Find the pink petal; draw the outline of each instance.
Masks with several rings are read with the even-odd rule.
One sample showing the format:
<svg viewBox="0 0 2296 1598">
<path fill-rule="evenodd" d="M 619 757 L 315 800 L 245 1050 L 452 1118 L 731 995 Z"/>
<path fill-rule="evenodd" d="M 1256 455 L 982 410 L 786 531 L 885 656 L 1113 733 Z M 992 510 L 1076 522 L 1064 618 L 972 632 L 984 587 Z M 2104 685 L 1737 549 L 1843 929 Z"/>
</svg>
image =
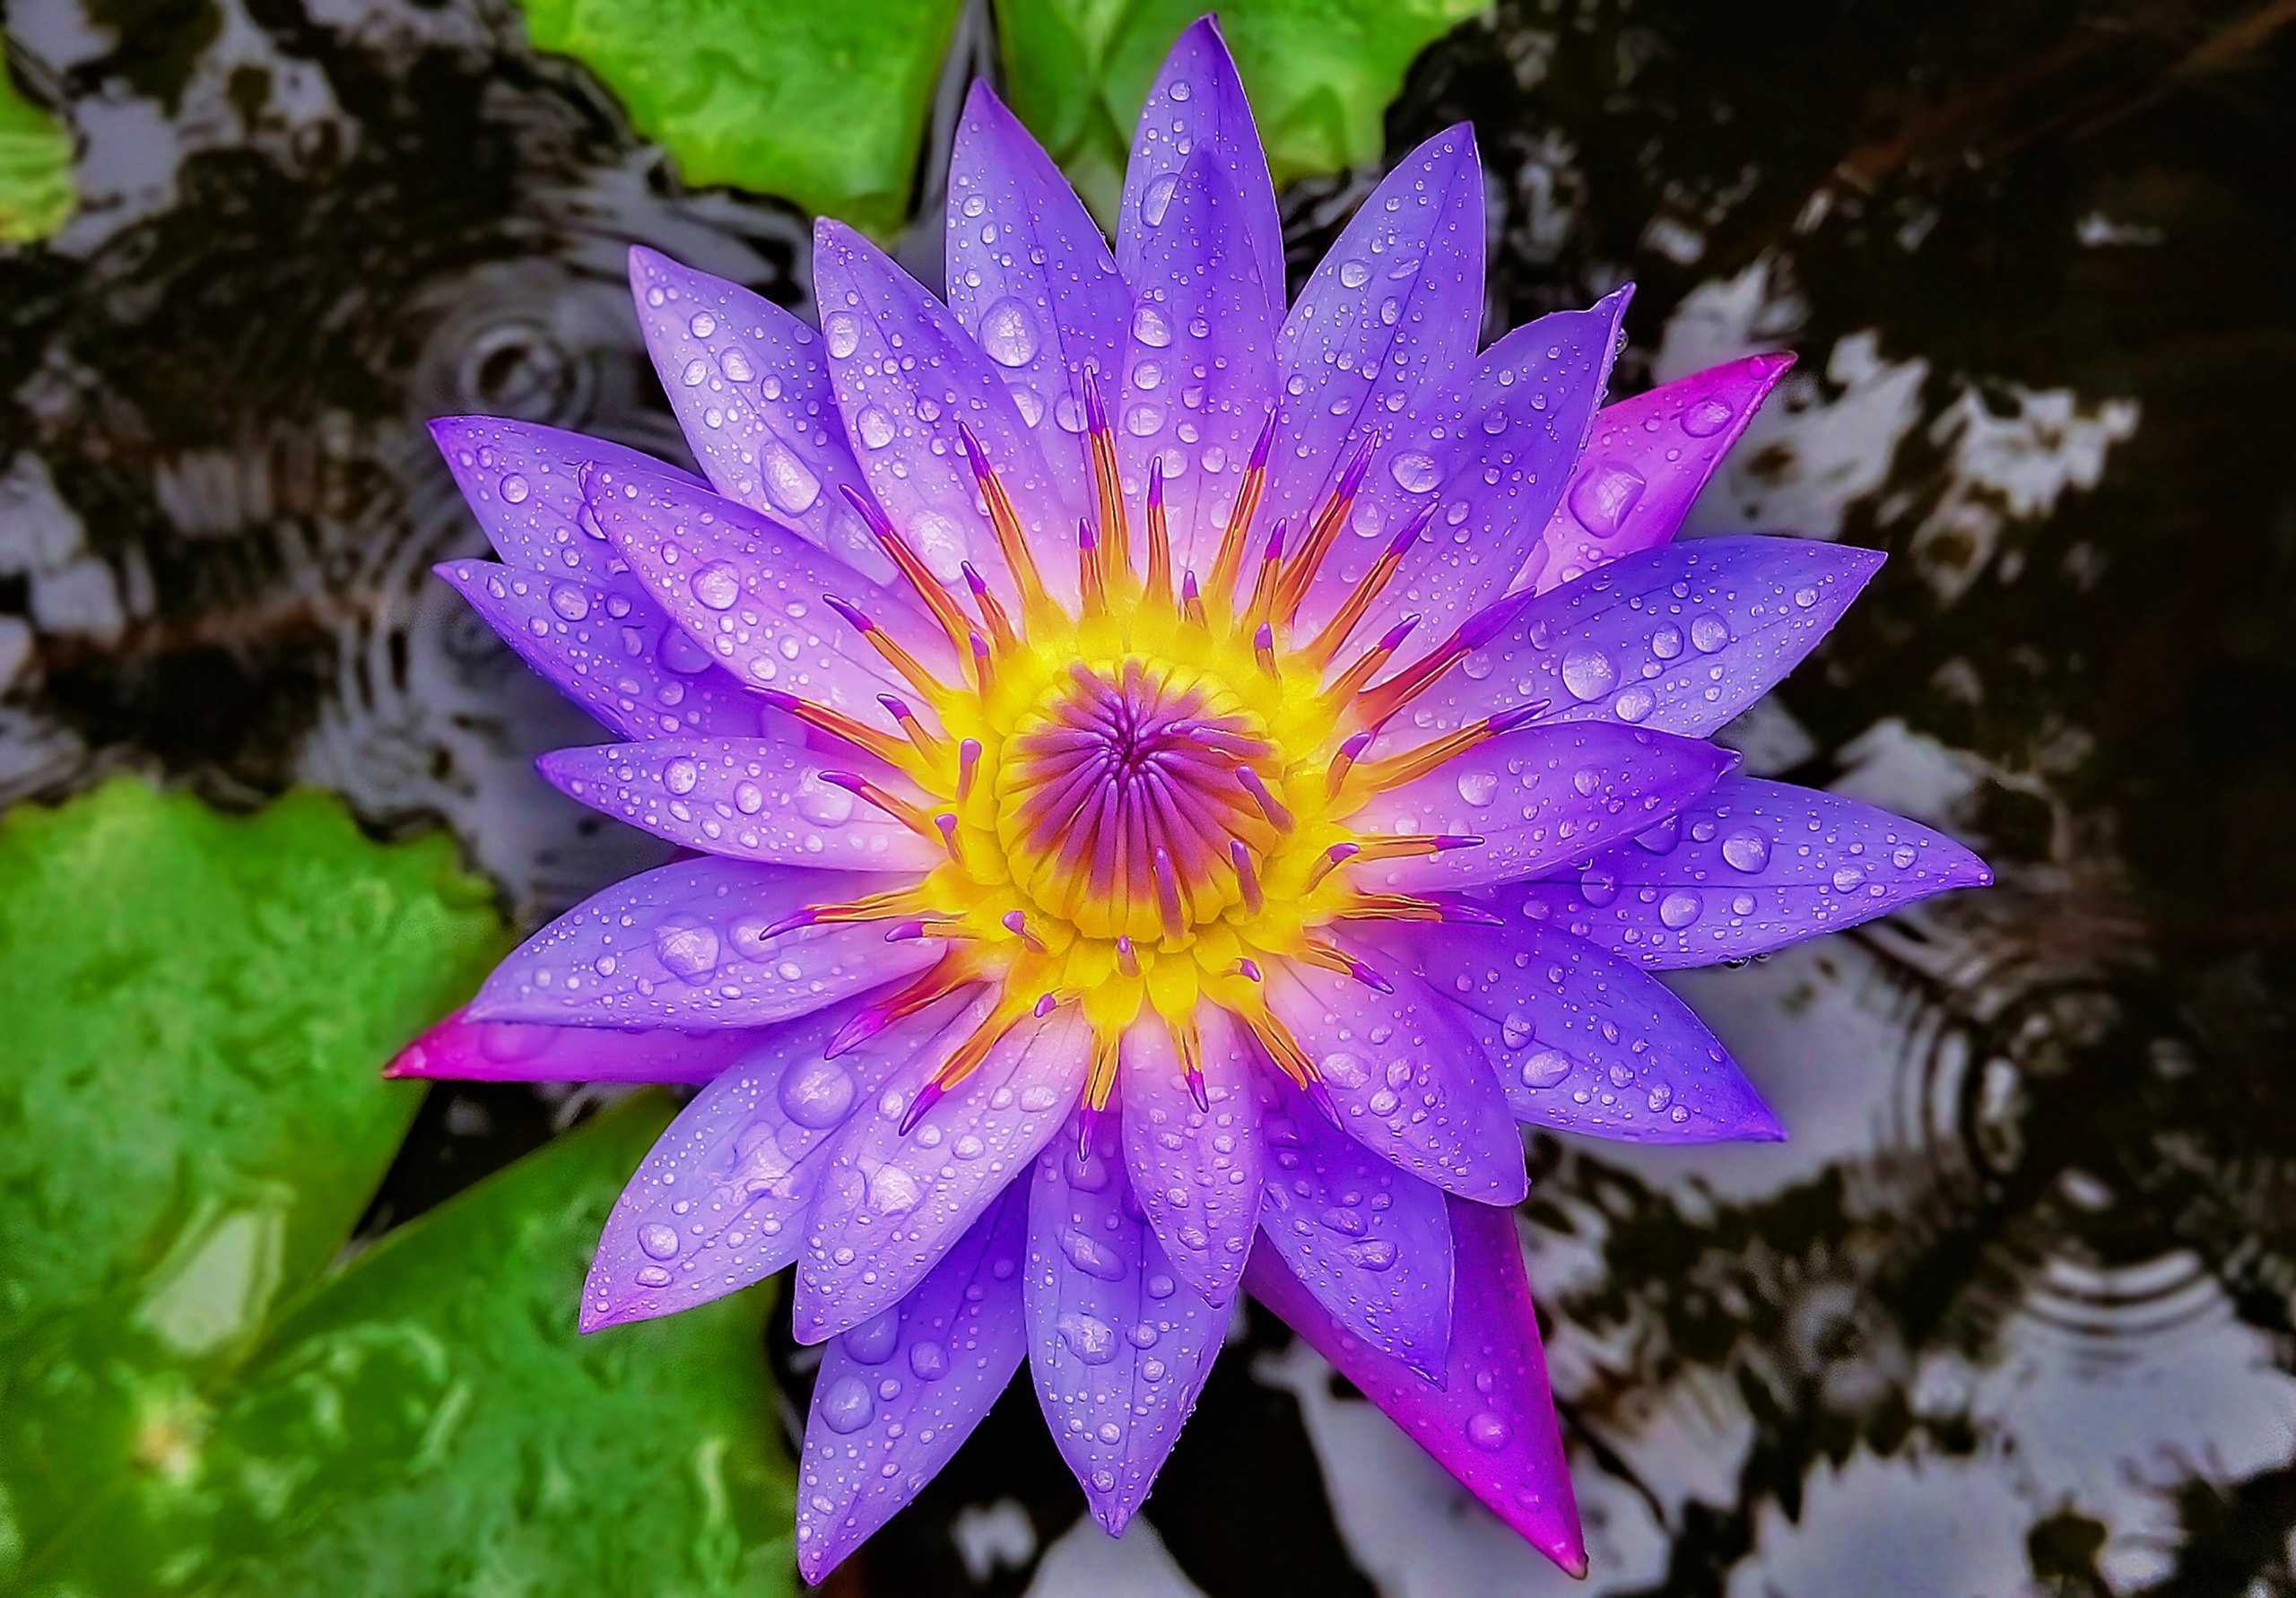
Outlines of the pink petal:
<svg viewBox="0 0 2296 1598">
<path fill-rule="evenodd" d="M 1512 1212 L 1448 1199 L 1454 1243 L 1457 1282 L 1452 1336 L 1442 1383 L 1431 1383 L 1390 1355 L 1378 1352 L 1344 1327 L 1287 1271 L 1274 1250 L 1255 1250 L 1245 1285 L 1497 1515 L 1568 1573 L 1583 1576 L 1587 1562 Z"/>
<path fill-rule="evenodd" d="M 1601 565 L 1671 540 L 1714 470 L 1742 434 L 1767 395 L 1794 363 L 1791 354 L 1758 355 L 1703 370 L 1603 409 L 1520 580 L 1543 592 L 1571 581 Z"/>
<path fill-rule="evenodd" d="M 408 1046 L 384 1068 L 385 1077 L 491 1081 L 699 1084 L 706 1083 L 758 1046 L 767 1030 L 728 1029 L 688 1032 L 661 1029 L 622 1031 L 605 1029 L 471 1020 L 464 1010 L 448 1015 Z"/>
</svg>

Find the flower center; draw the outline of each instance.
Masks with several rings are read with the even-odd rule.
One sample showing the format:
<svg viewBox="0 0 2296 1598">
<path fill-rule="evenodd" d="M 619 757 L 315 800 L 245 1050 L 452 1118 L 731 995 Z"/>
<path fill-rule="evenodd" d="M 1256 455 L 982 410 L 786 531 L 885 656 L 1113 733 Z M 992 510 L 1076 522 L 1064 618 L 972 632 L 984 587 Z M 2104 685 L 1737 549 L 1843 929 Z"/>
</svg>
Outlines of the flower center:
<svg viewBox="0 0 2296 1598">
<path fill-rule="evenodd" d="M 1175 939 L 1225 913 L 1240 899 L 1234 851 L 1266 852 L 1275 835 L 1252 794 L 1281 779 L 1275 752 L 1260 717 L 1213 674 L 1139 656 L 1069 667 L 1014 724 L 996 774 L 997 830 L 1018 889 L 1041 912 L 1090 938 L 1128 937 L 1140 943 Z"/>
</svg>

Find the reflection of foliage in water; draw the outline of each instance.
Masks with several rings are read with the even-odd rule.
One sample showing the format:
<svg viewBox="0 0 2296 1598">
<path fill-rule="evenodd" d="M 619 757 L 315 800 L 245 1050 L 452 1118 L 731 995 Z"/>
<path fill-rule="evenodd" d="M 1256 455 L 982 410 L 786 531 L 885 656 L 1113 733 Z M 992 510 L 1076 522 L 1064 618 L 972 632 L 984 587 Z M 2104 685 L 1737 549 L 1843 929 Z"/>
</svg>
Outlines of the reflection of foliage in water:
<svg viewBox="0 0 2296 1598">
<path fill-rule="evenodd" d="M 1700 980 L 1699 1002 L 1783 1102 L 1796 1143 L 1727 1156 L 1544 1143 L 1529 1220 L 1606 1591 L 1818 1590 L 1857 1563 L 1879 1510 L 1938 1503 L 1969 1525 L 1902 1578 L 2066 1592 L 2232 1593 L 2292 1582 L 2290 1106 L 2291 732 L 2258 709 L 2289 697 L 2290 509 L 2276 466 L 2296 445 L 2295 258 L 2283 172 L 2296 43 L 2286 4 L 1862 7 L 1806 0 L 1766 13 L 1514 0 L 1422 57 L 1388 121 L 1391 150 L 1471 116 L 1493 179 L 1495 326 L 1638 278 L 1626 382 L 1760 343 L 1797 348 L 1803 363 L 1700 520 L 1846 537 L 1897 557 L 1748 746 L 1766 770 L 1947 820 L 1985 841 L 2011 884 L 1987 900 Z M 802 304 L 804 224 L 778 207 L 680 193 L 588 81 L 458 9 L 192 5 L 170 12 L 91 0 L 18 25 L 20 46 L 71 100 L 85 154 L 83 211 L 55 245 L 1 266 L 0 394 L 0 506 L 31 535 L 0 542 L 0 799 L 65 792 L 126 760 L 241 795 L 308 778 L 344 788 L 375 822 L 440 812 L 530 914 L 623 868 L 634 844 L 593 832 L 526 778 L 525 755 L 586 734 L 433 594 L 427 565 L 475 543 L 417 424 L 442 410 L 507 410 L 675 452 L 621 293 L 621 243 L 632 236 Z M 1198 1586 L 1354 1591 L 1403 1531 L 1328 1508 L 1298 1396 L 1227 1359 L 1147 1514 Z M 865 1559 L 883 1583 L 1020 1591 L 1024 1569 L 992 1559 L 991 1506 L 1022 1550 L 1066 1532 L 1076 1506 L 1021 1390 Z M 515 1090 L 437 1095 L 385 1200 L 399 1214 L 526 1147 L 545 1119 Z M 1309 264 L 1364 186 L 1330 181 L 1289 196 L 1294 269 Z M 1424 1591 L 1509 1577 L 1463 1565 L 1422 1577 Z M 775 1330 L 775 1365 L 802 1395 L 805 1358 Z"/>
</svg>

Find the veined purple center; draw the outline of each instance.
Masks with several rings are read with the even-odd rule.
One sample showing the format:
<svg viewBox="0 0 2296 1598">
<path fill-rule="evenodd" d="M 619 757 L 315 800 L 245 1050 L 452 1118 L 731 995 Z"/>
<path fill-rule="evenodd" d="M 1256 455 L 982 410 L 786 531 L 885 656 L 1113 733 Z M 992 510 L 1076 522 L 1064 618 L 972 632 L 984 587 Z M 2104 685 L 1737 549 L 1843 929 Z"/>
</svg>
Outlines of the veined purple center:
<svg viewBox="0 0 2296 1598">
<path fill-rule="evenodd" d="M 1045 911 L 1087 936 L 1149 942 L 1178 936 L 1239 900 L 1238 850 L 1244 851 L 1246 873 L 1274 837 L 1256 795 L 1273 775 L 1274 747 L 1261 734 L 1257 717 L 1215 681 L 1132 659 L 1095 668 L 1077 664 L 1019 724 L 1005 744 L 998 775 L 999 829 L 1019 886 Z"/>
</svg>

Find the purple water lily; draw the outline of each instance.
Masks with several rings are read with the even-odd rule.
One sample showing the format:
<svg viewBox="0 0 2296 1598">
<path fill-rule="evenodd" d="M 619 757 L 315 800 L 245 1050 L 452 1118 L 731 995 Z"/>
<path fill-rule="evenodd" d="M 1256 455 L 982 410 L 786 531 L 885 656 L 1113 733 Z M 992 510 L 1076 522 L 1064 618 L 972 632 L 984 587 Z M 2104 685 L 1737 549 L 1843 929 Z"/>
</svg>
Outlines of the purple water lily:
<svg viewBox="0 0 2296 1598">
<path fill-rule="evenodd" d="M 1649 971 L 1748 957 L 1988 876 L 1969 851 L 1924 828 L 1834 795 L 1733 776 L 1736 756 L 1706 740 L 1805 656 L 1879 565 L 1873 552 L 1781 538 L 1672 539 L 1696 493 L 1788 362 L 1757 355 L 1598 412 L 1628 293 L 1540 319 L 1480 350 L 1483 186 L 1467 128 L 1437 135 L 1383 182 L 1288 308 L 1275 200 L 1236 71 L 1208 19 L 1182 35 L 1143 110 L 1114 252 L 1043 153 L 986 86 L 965 107 L 950 176 L 945 302 L 835 222 L 815 238 L 820 332 L 735 286 L 636 250 L 631 276 L 647 342 L 704 475 L 590 439 L 506 420 L 447 419 L 435 435 L 501 560 L 441 569 L 508 643 L 620 740 L 545 757 L 543 775 L 575 798 L 690 852 L 592 899 L 540 932 L 393 1068 L 399 1074 L 698 1084 L 613 1211 L 579 1310 L 586 1331 L 675 1312 L 794 1265 L 796 1333 L 825 1346 L 802 1456 L 798 1561 L 817 1580 L 944 1465 L 1025 1360 L 1056 1444 L 1111 1533 L 1137 1510 L 1205 1381 L 1240 1290 L 1271 1307 L 1521 1534 L 1573 1572 L 1586 1561 L 1511 1212 L 1526 1187 L 1518 1123 L 1654 1143 L 1783 1135 L 1723 1046 Z"/>
</svg>

